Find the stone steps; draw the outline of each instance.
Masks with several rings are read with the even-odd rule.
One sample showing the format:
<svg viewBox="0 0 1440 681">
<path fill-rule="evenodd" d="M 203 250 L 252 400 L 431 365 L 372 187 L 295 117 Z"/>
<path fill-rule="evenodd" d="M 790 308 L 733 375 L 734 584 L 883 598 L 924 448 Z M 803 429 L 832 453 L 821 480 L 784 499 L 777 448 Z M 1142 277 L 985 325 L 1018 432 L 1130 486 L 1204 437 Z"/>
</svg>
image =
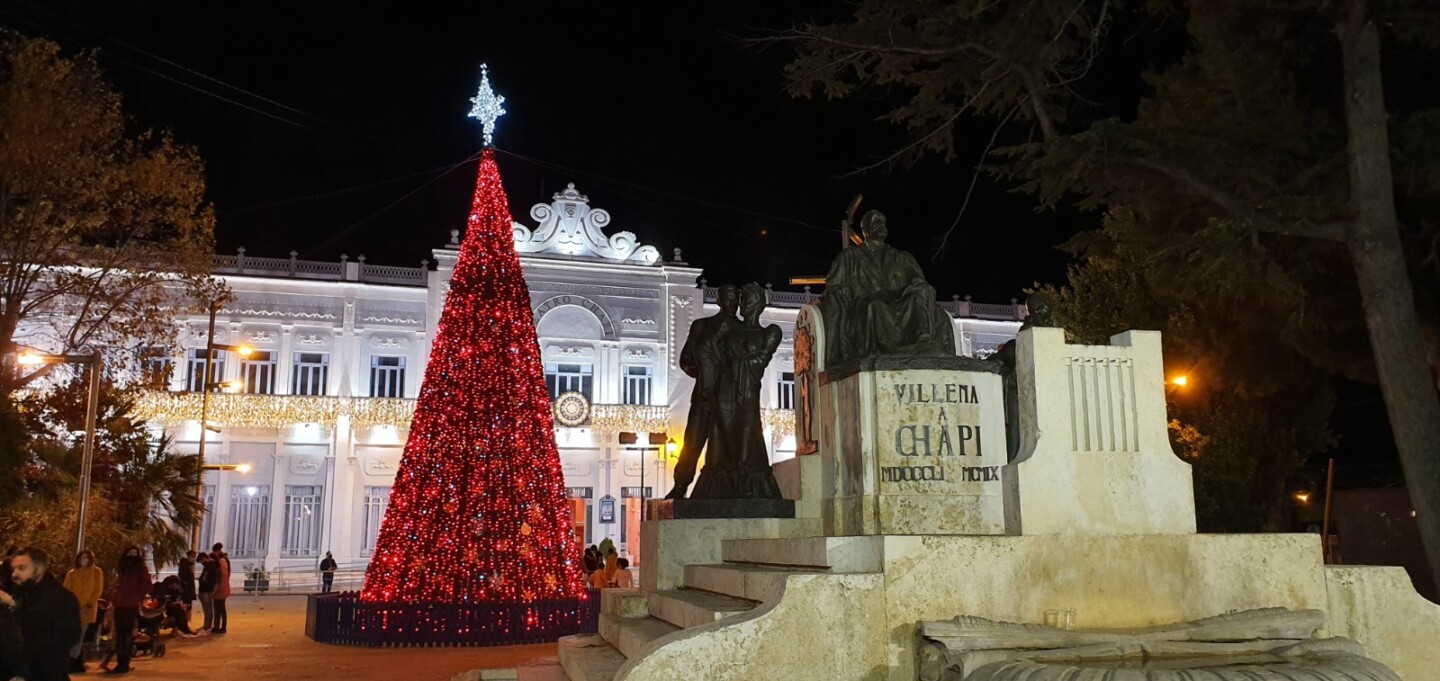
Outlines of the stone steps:
<svg viewBox="0 0 1440 681">
<path fill-rule="evenodd" d="M 713 565 L 687 565 L 684 569 L 683 583 L 686 588 L 703 590 L 735 598 L 762 603 L 776 602 L 782 596 L 788 576 L 795 574 L 830 574 L 828 570 L 794 568 L 732 563 Z"/>
<path fill-rule="evenodd" d="M 813 537 L 725 540 L 722 544 L 721 555 L 723 562 L 815 569 L 826 569 L 838 573 L 882 572 L 883 568 L 883 536 L 855 536 L 851 537 Z"/>
<path fill-rule="evenodd" d="M 641 618 L 625 618 L 612 615 L 602 614 L 599 623 L 600 636 L 608 643 L 628 659 L 637 656 L 654 640 L 679 630 L 681 628 L 667 622 L 648 616 Z"/>
<path fill-rule="evenodd" d="M 517 667 L 516 681 L 570 681 L 558 658 L 550 657 L 526 662 Z"/>
<path fill-rule="evenodd" d="M 611 681 L 620 668 L 626 661 L 626 657 L 608 643 L 598 634 L 577 634 L 559 639 L 558 644 L 560 665 L 569 681 Z"/>
<path fill-rule="evenodd" d="M 649 616 L 646 593 L 640 589 L 628 588 L 608 588 L 601 591 L 601 613 L 613 615 L 624 618 L 641 618 Z"/>
<path fill-rule="evenodd" d="M 699 626 L 752 610 L 759 604 L 752 601 L 739 599 L 721 594 L 695 589 L 677 589 L 650 593 L 648 601 L 648 614 L 652 617 L 662 620 L 680 628 Z"/>
</svg>

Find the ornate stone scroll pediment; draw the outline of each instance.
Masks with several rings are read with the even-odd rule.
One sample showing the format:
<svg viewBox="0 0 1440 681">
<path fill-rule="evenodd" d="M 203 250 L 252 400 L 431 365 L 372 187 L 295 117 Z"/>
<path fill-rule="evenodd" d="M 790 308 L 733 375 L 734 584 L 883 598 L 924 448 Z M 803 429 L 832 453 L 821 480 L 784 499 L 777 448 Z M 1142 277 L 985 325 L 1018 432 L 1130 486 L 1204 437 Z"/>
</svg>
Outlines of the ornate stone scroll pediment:
<svg viewBox="0 0 1440 681">
<path fill-rule="evenodd" d="M 620 232 L 607 236 L 602 229 L 610 223 L 610 214 L 606 210 L 590 208 L 587 197 L 576 190 L 572 182 L 564 190 L 555 194 L 551 204 L 534 204 L 529 215 L 540 224 L 533 230 L 517 222 L 512 227 L 516 251 L 520 253 L 538 253 L 551 252 L 573 256 L 591 256 L 606 259 L 648 265 L 657 263 L 660 259 L 658 251 L 652 246 L 641 246 L 632 232 Z"/>
<path fill-rule="evenodd" d="M 968 616 L 937 622 L 920 623 L 922 641 L 917 668 L 920 681 L 1064 681 L 1081 678 L 1102 681 L 1214 681 L 1264 679 L 1322 681 L 1399 681 L 1400 677 L 1384 665 L 1367 657 L 1361 645 L 1347 638 L 1311 638 L 1326 624 L 1323 611 L 1268 608 L 1226 614 L 1179 624 L 1137 629 L 1073 631 L 1038 625 L 1009 623 Z"/>
</svg>

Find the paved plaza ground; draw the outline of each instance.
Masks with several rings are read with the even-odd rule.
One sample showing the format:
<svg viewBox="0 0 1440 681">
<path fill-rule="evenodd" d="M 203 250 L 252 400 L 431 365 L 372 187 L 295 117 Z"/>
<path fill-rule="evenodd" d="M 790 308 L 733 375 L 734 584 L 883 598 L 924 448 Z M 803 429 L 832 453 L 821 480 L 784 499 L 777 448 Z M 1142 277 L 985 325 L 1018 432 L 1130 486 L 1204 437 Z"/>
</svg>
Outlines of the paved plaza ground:
<svg viewBox="0 0 1440 681">
<path fill-rule="evenodd" d="M 485 648 L 365 648 L 319 644 L 304 636 L 306 597 L 285 595 L 260 597 L 242 596 L 229 599 L 229 634 L 189 639 L 166 636 L 167 654 L 161 658 L 135 658 L 131 673 L 117 678 L 98 673 L 98 664 L 90 663 L 90 673 L 71 677 L 75 679 L 121 678 L 154 681 L 246 681 L 336 679 L 350 681 L 387 680 L 416 681 L 447 680 L 461 672 L 479 668 L 514 667 L 523 661 L 556 655 L 555 644 Z M 198 625 L 200 618 L 197 612 L 192 622 Z"/>
</svg>

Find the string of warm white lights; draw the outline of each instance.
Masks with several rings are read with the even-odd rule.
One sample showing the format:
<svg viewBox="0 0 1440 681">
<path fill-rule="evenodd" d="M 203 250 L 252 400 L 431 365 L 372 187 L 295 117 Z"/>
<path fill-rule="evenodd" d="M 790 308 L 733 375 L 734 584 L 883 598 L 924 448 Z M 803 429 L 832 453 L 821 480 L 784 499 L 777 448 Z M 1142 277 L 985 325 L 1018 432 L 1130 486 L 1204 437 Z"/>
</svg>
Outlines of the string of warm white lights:
<svg viewBox="0 0 1440 681">
<path fill-rule="evenodd" d="M 251 428 L 281 428 L 304 424 L 334 427 L 341 416 L 349 417 L 350 425 L 356 428 L 383 426 L 407 427 L 414 415 L 415 399 L 361 397 L 357 398 L 220 393 L 211 395 L 209 419 L 212 424 Z M 591 405 L 591 421 L 584 427 L 599 432 L 667 432 L 670 428 L 671 410 L 666 406 L 610 404 Z M 134 411 L 137 419 L 169 427 L 200 420 L 202 394 L 187 392 L 147 392 L 138 399 Z M 777 437 L 787 437 L 793 430 L 793 410 L 763 409 L 761 422 Z"/>
</svg>

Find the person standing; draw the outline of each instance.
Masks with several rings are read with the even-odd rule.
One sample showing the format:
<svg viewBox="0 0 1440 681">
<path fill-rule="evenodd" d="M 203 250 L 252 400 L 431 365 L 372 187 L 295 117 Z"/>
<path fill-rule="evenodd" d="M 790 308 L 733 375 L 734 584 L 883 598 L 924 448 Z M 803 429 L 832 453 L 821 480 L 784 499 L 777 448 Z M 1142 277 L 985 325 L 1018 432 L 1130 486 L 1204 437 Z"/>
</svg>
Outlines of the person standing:
<svg viewBox="0 0 1440 681">
<path fill-rule="evenodd" d="M 195 568 L 197 552 L 192 549 L 186 552 L 185 556 L 179 561 L 177 568 L 177 574 L 180 584 L 180 602 L 184 605 L 187 624 L 197 595 L 196 590 L 196 577 Z"/>
<path fill-rule="evenodd" d="M 319 566 L 322 574 L 322 593 L 331 593 L 335 574 L 338 568 L 338 566 L 331 553 L 327 551 L 325 557 L 321 562 Z"/>
<path fill-rule="evenodd" d="M 226 608 L 226 600 L 230 594 L 231 590 L 230 580 L 231 576 L 231 565 L 228 556 L 223 550 L 223 543 L 216 543 L 212 548 L 212 556 L 217 566 L 217 582 L 213 595 L 214 619 L 212 634 L 225 634 L 228 626 L 228 616 Z"/>
<path fill-rule="evenodd" d="M 203 612 L 203 624 L 201 631 L 208 633 L 212 630 L 214 623 L 213 595 L 218 583 L 218 566 L 209 553 L 202 553 L 197 557 L 202 568 L 197 587 L 197 593 Z"/>
<path fill-rule="evenodd" d="M 26 548 L 12 558 L 12 578 L 16 586 L 17 614 L 22 638 L 23 660 L 28 672 L 23 678 L 29 681 L 63 681 L 69 678 L 68 669 L 71 649 L 80 637 L 80 610 L 78 601 L 72 593 L 64 588 L 51 572 L 48 554 L 37 548 Z"/>
<path fill-rule="evenodd" d="M 23 645 L 16 611 L 17 603 L 8 592 L 0 589 L 0 679 L 8 680 L 28 677 L 29 671 L 24 664 Z"/>
<path fill-rule="evenodd" d="M 93 630 L 97 626 L 98 602 L 104 591 L 104 572 L 95 564 L 93 552 L 87 549 L 79 553 L 76 557 L 74 567 L 67 572 L 64 579 L 63 586 L 76 596 L 79 606 L 79 621 L 82 634 L 76 648 L 72 650 L 70 668 L 72 673 L 85 673 L 83 650 L 83 642 L 89 639 Z"/>
<path fill-rule="evenodd" d="M 123 550 L 118 567 L 118 581 L 112 592 L 111 603 L 114 613 L 114 636 L 117 664 L 109 673 L 121 674 L 130 671 L 129 663 L 133 653 L 134 640 L 140 605 L 151 587 L 150 574 L 138 547 L 133 545 Z"/>
</svg>

